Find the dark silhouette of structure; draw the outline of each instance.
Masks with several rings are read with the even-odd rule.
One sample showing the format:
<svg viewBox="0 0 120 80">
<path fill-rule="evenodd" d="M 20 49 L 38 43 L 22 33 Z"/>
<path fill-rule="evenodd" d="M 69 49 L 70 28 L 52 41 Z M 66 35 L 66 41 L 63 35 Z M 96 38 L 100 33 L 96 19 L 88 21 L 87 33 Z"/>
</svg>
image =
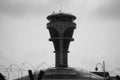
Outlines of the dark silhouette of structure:
<svg viewBox="0 0 120 80">
<path fill-rule="evenodd" d="M 4 77 L 2 73 L 0 73 L 0 80 L 6 80 L 5 77 L 5 75 Z"/>
<path fill-rule="evenodd" d="M 102 77 L 104 77 L 104 72 L 90 72 L 93 73 Z M 109 72 L 105 72 L 105 78 L 109 77 Z"/>
<path fill-rule="evenodd" d="M 116 79 L 119 80 L 120 80 L 120 76 L 118 75 L 116 75 Z"/>
<path fill-rule="evenodd" d="M 47 19 L 50 21 L 47 25 L 47 29 L 49 29 L 50 34 L 51 38 L 49 40 L 53 42 L 55 50 L 54 53 L 55 51 L 55 62 L 56 60 L 55 65 L 55 67 L 58 68 L 64 68 L 68 67 L 68 61 L 67 54 L 69 51 L 68 52 L 70 41 L 71 41 L 75 40 L 72 38 L 75 27 L 76 29 L 76 25 L 73 21 L 77 18 L 76 17 L 70 14 L 60 13 L 57 14 L 53 14 L 48 16 Z"/>
<path fill-rule="evenodd" d="M 44 71 L 40 70 L 40 72 L 38 76 L 38 80 L 42 80 L 43 74 L 44 76 Z"/>
<path fill-rule="evenodd" d="M 34 76 L 33 75 L 32 70 L 28 70 L 29 78 L 30 80 L 34 80 Z"/>
</svg>

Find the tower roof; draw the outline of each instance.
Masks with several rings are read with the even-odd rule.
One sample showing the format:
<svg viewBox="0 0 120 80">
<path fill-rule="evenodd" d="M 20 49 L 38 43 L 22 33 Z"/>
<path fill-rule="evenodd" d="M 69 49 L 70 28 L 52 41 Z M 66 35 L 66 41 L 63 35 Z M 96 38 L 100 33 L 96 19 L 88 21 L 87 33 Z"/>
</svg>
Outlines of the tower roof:
<svg viewBox="0 0 120 80">
<path fill-rule="evenodd" d="M 46 18 L 50 21 L 73 21 L 77 18 L 75 16 L 67 13 L 55 13 L 50 15 Z"/>
</svg>

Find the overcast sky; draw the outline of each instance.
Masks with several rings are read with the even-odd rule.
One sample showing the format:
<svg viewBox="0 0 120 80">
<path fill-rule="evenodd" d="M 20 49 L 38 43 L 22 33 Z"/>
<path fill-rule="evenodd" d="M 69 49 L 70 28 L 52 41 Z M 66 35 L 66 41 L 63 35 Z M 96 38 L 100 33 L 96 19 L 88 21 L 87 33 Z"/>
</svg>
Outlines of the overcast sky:
<svg viewBox="0 0 120 80">
<path fill-rule="evenodd" d="M 82 68 L 93 71 L 97 63 L 102 63 L 102 61 L 105 61 L 106 65 L 106 70 L 111 71 L 115 69 L 116 68 L 120 68 L 120 0 L 0 0 L 0 64 L 9 67 L 10 64 L 16 64 L 20 66 L 23 62 L 28 62 L 32 64 L 32 65 L 36 67 L 40 64 L 44 62 L 48 64 L 49 65 L 53 65 L 55 57 L 53 52 L 54 50 L 52 42 L 47 41 L 49 37 L 49 33 L 46 27 L 47 21 L 46 17 L 51 14 L 54 10 L 57 14 L 61 8 L 61 4 L 62 6 L 62 11 L 66 13 L 70 13 L 76 16 L 77 18 L 75 21 L 77 25 L 77 27 L 74 34 L 75 41 L 71 42 L 70 49 L 69 47 L 70 52 L 68 56 L 69 58 L 69 66 L 72 66 Z"/>
</svg>

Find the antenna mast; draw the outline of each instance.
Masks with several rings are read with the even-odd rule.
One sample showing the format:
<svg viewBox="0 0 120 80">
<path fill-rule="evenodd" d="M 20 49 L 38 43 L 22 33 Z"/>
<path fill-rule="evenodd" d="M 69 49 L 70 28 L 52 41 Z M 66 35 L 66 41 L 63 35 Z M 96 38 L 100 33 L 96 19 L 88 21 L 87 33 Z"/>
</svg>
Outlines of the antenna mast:
<svg viewBox="0 0 120 80">
<path fill-rule="evenodd" d="M 62 4 L 61 2 L 59 13 L 62 13 Z"/>
</svg>

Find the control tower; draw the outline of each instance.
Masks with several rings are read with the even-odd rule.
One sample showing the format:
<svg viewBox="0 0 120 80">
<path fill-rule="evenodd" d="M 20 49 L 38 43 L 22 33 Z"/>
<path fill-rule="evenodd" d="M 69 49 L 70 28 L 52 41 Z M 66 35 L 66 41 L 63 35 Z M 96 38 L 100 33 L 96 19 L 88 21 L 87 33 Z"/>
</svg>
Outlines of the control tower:
<svg viewBox="0 0 120 80">
<path fill-rule="evenodd" d="M 54 50 L 55 56 L 55 67 L 58 68 L 67 68 L 68 66 L 68 56 L 67 56 L 69 52 L 69 50 L 68 52 L 70 42 L 74 40 L 72 37 L 73 35 L 74 30 L 76 27 L 76 25 L 73 21 L 77 18 L 73 15 L 64 13 L 55 13 L 57 14 L 52 14 L 47 17 L 47 18 L 49 21 L 49 23 L 47 23 L 47 29 L 48 29 L 50 34 L 50 38 L 49 41 L 52 41 L 54 46 L 55 52 Z"/>
<path fill-rule="evenodd" d="M 102 77 L 96 75 L 89 72 L 87 72 L 82 70 L 78 70 L 74 68 L 70 67 L 68 67 L 68 56 L 67 56 L 69 52 L 69 48 L 70 42 L 74 40 L 73 37 L 74 30 L 76 27 L 76 23 L 75 25 L 74 21 L 76 18 L 75 16 L 70 14 L 64 13 L 55 13 L 50 15 L 46 18 L 50 21 L 47 24 L 47 29 L 48 29 L 50 34 L 50 38 L 49 41 L 52 41 L 54 46 L 55 52 L 54 50 L 55 56 L 55 67 L 50 67 L 46 69 L 40 71 L 39 74 L 37 72 L 32 75 L 32 73 L 33 72 L 29 71 L 29 77 L 28 76 L 20 78 L 22 79 L 20 80 L 29 80 L 29 78 L 30 76 L 30 80 L 103 80 L 103 78 L 100 78 Z M 17 79 L 15 80 L 19 80 L 21 79 Z"/>
</svg>

